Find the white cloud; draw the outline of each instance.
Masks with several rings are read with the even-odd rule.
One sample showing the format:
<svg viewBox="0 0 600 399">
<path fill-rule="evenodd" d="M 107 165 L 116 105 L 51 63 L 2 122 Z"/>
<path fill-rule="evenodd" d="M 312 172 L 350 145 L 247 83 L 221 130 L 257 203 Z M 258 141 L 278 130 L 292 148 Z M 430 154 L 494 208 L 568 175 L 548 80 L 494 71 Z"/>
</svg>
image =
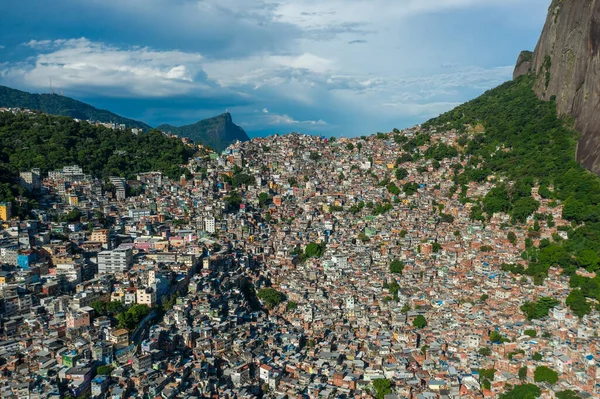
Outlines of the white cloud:
<svg viewBox="0 0 600 399">
<path fill-rule="evenodd" d="M 38 55 L 29 59 L 0 65 L 2 81 L 20 82 L 21 86 L 47 89 L 50 77 L 54 86 L 106 96 L 153 97 L 200 97 L 204 99 L 226 92 L 242 100 L 238 103 L 221 102 L 218 106 L 243 108 L 243 118 L 256 126 L 347 127 L 387 124 L 406 117 L 430 117 L 510 78 L 513 67 L 491 67 L 513 63 L 519 49 L 512 55 L 510 41 L 516 42 L 516 33 L 506 27 L 532 18 L 533 10 L 547 11 L 547 0 L 371 0 L 127 0 L 64 0 L 75 15 L 94 15 L 96 26 L 108 32 L 103 43 L 85 39 L 49 40 L 42 36 L 23 44 Z M 498 26 L 482 28 L 476 14 L 497 14 Z M 156 47 L 116 46 L 114 40 L 128 40 Z M 499 29 L 497 42 L 488 32 Z M 190 112 L 196 112 L 201 107 L 190 106 Z"/>
<path fill-rule="evenodd" d="M 6 75 L 21 79 L 28 85 L 34 87 L 46 87 L 50 79 L 56 87 L 67 89 L 89 89 L 129 95 L 156 97 L 182 95 L 198 89 L 209 89 L 202 68 L 203 57 L 198 53 L 189 53 L 176 50 L 158 51 L 144 47 L 119 48 L 81 38 L 66 40 L 32 40 L 24 45 L 42 51 L 34 58 L 32 63 L 21 63 L 13 65 L 6 71 Z"/>
<path fill-rule="evenodd" d="M 251 116 L 249 120 L 240 123 L 246 127 L 266 126 L 277 127 L 288 127 L 286 128 L 300 127 L 310 129 L 328 126 L 327 122 L 321 119 L 317 120 L 298 120 L 286 114 L 279 114 L 271 112 L 266 108 L 263 108 L 261 112 Z"/>
<path fill-rule="evenodd" d="M 269 114 L 266 120 L 267 125 L 276 126 L 282 125 L 287 126 L 292 125 L 315 126 L 324 126 L 328 124 L 322 120 L 310 120 L 298 121 L 286 114 Z"/>
</svg>

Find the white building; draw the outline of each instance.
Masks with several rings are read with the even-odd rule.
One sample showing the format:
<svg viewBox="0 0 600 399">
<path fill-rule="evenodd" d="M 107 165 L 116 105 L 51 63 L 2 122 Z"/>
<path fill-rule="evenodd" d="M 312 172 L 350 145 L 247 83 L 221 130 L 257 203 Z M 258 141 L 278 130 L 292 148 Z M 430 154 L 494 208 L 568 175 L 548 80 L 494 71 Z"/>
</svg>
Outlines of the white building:
<svg viewBox="0 0 600 399">
<path fill-rule="evenodd" d="M 208 232 L 209 233 L 215 233 L 216 229 L 216 222 L 214 217 L 210 217 L 210 216 L 204 218 L 204 230 Z"/>
<path fill-rule="evenodd" d="M 98 273 L 102 274 L 109 273 L 123 272 L 131 267 L 133 263 L 133 254 L 131 248 L 122 248 L 120 247 L 111 251 L 103 251 L 98 254 Z"/>
</svg>

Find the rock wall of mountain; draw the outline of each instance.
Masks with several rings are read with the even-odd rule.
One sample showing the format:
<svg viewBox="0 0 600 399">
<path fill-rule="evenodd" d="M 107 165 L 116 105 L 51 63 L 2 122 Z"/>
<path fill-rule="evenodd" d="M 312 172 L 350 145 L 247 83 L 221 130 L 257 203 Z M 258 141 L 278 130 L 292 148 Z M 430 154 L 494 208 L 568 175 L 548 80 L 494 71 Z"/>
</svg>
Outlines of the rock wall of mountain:
<svg viewBox="0 0 600 399">
<path fill-rule="evenodd" d="M 588 169 L 600 175 L 600 4 L 600 0 L 553 0 L 539 41 L 533 54 L 521 53 L 514 74 L 515 78 L 526 73 L 536 73 L 535 91 L 539 98 L 546 100 L 556 99 L 558 115 L 572 115 L 575 119 L 575 127 L 581 134 L 577 149 L 577 160 Z"/>
</svg>

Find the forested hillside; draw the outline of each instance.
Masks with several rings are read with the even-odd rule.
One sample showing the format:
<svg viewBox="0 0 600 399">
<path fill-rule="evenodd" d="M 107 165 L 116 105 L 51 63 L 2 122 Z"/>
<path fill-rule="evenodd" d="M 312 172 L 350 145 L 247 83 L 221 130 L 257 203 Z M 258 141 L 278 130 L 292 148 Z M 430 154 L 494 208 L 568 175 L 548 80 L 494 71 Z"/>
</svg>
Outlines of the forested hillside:
<svg viewBox="0 0 600 399">
<path fill-rule="evenodd" d="M 194 149 L 183 144 L 181 140 L 168 138 L 159 131 L 153 130 L 137 135 L 128 130 L 122 131 L 93 126 L 86 122 L 77 122 L 68 117 L 52 116 L 41 114 L 5 113 L 0 113 L 0 170 L 2 176 L 0 180 L 0 201 L 16 191 L 9 187 L 20 171 L 36 167 L 46 172 L 68 165 L 78 164 L 83 167 L 84 171 L 97 177 L 120 176 L 131 178 L 135 177 L 136 173 L 158 170 L 173 178 L 179 177 L 183 171 L 180 165 L 185 164 L 193 153 Z"/>
<path fill-rule="evenodd" d="M 493 174 L 499 184 L 486 197 L 477 202 L 473 209 L 472 218 L 483 220 L 495 212 L 505 212 L 511 215 L 513 223 L 519 223 L 536 212 L 539 204 L 530 196 L 533 186 L 538 184 L 541 197 L 555 199 L 554 206 L 564 205 L 563 216 L 573 223 L 567 230 L 569 240 L 562 240 L 558 235 L 551 240 L 541 240 L 538 246 L 534 246 L 535 231 L 531 232 L 523 258 L 529 260 L 528 268 L 505 264 L 505 269 L 521 274 L 531 275 L 537 283 L 541 283 L 548 273 L 550 267 L 556 265 L 561 266 L 566 274 L 571 275 L 571 284 L 574 289 L 567 302 L 578 315 L 589 313 L 591 304 L 584 298 L 600 299 L 600 276 L 592 279 L 575 275 L 577 268 L 585 268 L 590 271 L 596 271 L 600 264 L 600 178 L 584 169 L 575 161 L 575 148 L 578 136 L 571 127 L 572 121 L 557 118 L 554 101 L 545 102 L 538 99 L 533 90 L 533 77 L 524 75 L 515 81 L 508 82 L 453 110 L 427 122 L 423 127 L 427 129 L 443 129 L 454 128 L 465 133 L 460 140 L 466 154 L 473 157 L 455 178 L 456 189 L 466 193 L 466 184 L 472 181 L 482 181 Z M 482 124 L 486 132 L 466 134 L 465 124 L 473 126 Z"/>
<path fill-rule="evenodd" d="M 53 94 L 33 94 L 3 86 L 0 86 L 0 107 L 9 107 L 26 108 L 32 110 L 37 110 L 48 114 L 73 117 L 72 118 L 97 121 L 107 123 L 125 124 L 129 128 L 141 128 L 148 131 L 151 127 L 145 123 L 120 116 L 109 111 L 96 108 L 91 105 L 61 95 Z"/>
</svg>

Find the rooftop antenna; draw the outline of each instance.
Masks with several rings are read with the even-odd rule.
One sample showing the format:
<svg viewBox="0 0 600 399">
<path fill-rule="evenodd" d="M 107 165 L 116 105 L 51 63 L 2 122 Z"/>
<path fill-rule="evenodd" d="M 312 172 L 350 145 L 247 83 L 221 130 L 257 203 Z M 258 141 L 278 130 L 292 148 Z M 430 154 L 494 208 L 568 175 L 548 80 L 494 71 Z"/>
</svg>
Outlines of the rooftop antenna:
<svg viewBox="0 0 600 399">
<path fill-rule="evenodd" d="M 54 94 L 53 88 L 52 85 L 52 80 L 50 76 L 49 80 L 49 84 L 50 94 Z"/>
</svg>

